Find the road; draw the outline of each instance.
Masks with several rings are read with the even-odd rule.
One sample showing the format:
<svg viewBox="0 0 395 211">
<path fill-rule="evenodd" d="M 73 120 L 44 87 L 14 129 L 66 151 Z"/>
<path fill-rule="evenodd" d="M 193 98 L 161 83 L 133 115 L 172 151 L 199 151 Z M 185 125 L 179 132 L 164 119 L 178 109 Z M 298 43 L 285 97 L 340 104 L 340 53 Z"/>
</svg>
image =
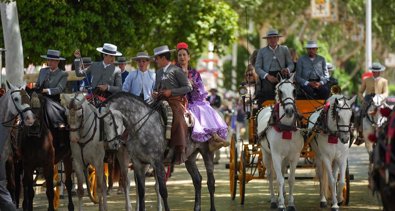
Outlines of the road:
<svg viewBox="0 0 395 211">
<path fill-rule="evenodd" d="M 269 201 L 268 183 L 266 179 L 258 180 L 252 180 L 246 186 L 245 204 L 240 206 L 238 194 L 233 202 L 230 198 L 229 187 L 229 170 L 224 167 L 228 160 L 225 150 L 222 149 L 220 164 L 215 166 L 216 186 L 216 192 L 215 197 L 217 211 L 243 211 L 270 210 Z M 367 174 L 368 164 L 368 156 L 363 146 L 353 146 L 350 150 L 349 164 L 350 174 L 354 174 L 354 180 L 351 181 L 351 185 L 350 202 L 349 206 L 343 207 L 340 210 L 355 211 L 365 211 L 382 210 L 377 198 L 368 188 Z M 193 210 L 194 198 L 194 189 L 189 176 L 184 166 L 182 165 L 176 167 L 173 175 L 168 182 L 169 203 L 171 210 L 182 211 L 186 211 Z M 296 208 L 300 211 L 330 210 L 329 208 L 323 209 L 319 209 L 319 184 L 317 179 L 309 180 L 297 180 L 295 187 L 295 198 Z M 147 211 L 156 210 L 156 198 L 153 178 L 148 178 L 146 186 L 147 186 L 146 195 L 147 193 L 146 208 Z M 108 197 L 108 204 L 109 210 L 124 210 L 124 202 L 122 196 L 113 191 Z M 34 201 L 34 210 L 41 211 L 47 210 L 47 202 L 44 190 L 38 187 Z M 200 158 L 199 164 L 203 178 L 204 178 L 202 192 L 202 211 L 209 210 L 209 197 L 206 184 L 206 175 Z M 89 211 L 94 210 L 98 210 L 97 206 L 90 202 L 88 197 L 84 197 L 84 210 Z M 314 171 L 310 169 L 297 169 L 297 176 L 308 174 L 314 177 Z M 131 198 L 133 202 L 132 205 L 135 209 L 135 186 L 132 182 Z M 67 210 L 66 199 L 62 199 L 59 210 Z M 76 206 L 78 200 L 76 196 L 73 199 Z"/>
</svg>

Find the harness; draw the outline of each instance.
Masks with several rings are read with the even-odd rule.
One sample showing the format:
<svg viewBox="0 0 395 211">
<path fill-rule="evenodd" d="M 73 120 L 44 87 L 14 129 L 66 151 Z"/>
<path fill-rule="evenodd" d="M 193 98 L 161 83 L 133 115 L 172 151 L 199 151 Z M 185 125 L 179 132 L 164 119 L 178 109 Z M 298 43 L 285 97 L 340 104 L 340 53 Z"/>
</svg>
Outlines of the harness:
<svg viewBox="0 0 395 211">
<path fill-rule="evenodd" d="M 16 92 L 24 93 L 24 95 L 21 94 L 22 102 L 20 103 L 29 103 L 25 101 L 29 100 L 28 99 L 28 97 L 24 90 L 13 90 L 15 91 L 11 91 L 10 96 L 11 99 L 14 105 L 14 106 L 18 113 L 13 116 L 12 118 L 1 123 L 4 127 L 14 127 L 14 121 L 16 121 L 18 116 L 22 117 L 20 118 L 21 120 L 19 125 L 23 125 L 24 123 L 23 113 L 33 110 L 29 106 L 22 110 L 20 110 L 15 101 L 12 97 L 12 94 Z M 11 124 L 11 125 L 9 124 L 10 122 Z"/>
</svg>

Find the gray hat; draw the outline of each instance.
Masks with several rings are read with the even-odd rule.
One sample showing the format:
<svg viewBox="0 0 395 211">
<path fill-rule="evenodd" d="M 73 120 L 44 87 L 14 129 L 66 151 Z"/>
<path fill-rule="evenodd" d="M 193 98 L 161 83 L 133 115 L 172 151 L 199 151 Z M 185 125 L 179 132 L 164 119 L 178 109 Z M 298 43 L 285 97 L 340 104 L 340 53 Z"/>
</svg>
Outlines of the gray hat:
<svg viewBox="0 0 395 211">
<path fill-rule="evenodd" d="M 266 36 L 262 37 L 264 38 L 277 37 L 282 37 L 282 35 L 280 35 L 276 29 L 271 29 L 267 32 Z"/>
<path fill-rule="evenodd" d="M 160 55 L 168 52 L 171 52 L 176 51 L 174 49 L 170 50 L 167 45 L 163 45 L 165 46 L 161 46 L 154 49 L 154 56 Z"/>
<path fill-rule="evenodd" d="M 118 61 L 114 63 L 118 65 L 121 64 L 126 64 L 131 62 L 127 61 L 125 57 L 118 57 L 117 60 Z"/>
<path fill-rule="evenodd" d="M 148 53 L 144 52 L 138 52 L 136 56 L 131 58 L 133 59 L 131 60 L 136 60 L 134 61 L 141 59 L 145 59 L 150 60 L 151 58 Z"/>
<path fill-rule="evenodd" d="M 326 63 L 326 67 L 328 71 L 334 71 L 335 69 L 334 65 L 330 63 Z"/>
<path fill-rule="evenodd" d="M 308 41 L 305 47 L 306 48 L 318 48 L 319 47 L 317 43 L 317 41 L 311 40 L 309 41 Z"/>
<path fill-rule="evenodd" d="M 49 60 L 65 60 L 65 58 L 60 57 L 60 51 L 56 50 L 52 50 L 50 48 L 47 52 L 47 55 L 41 55 L 41 57 L 46 59 Z"/>
<path fill-rule="evenodd" d="M 117 46 L 109 43 L 104 43 L 103 47 L 98 47 L 97 50 L 98 51 L 104 54 L 115 56 L 122 56 L 122 53 L 118 52 L 117 50 Z"/>
<path fill-rule="evenodd" d="M 83 57 L 82 60 L 84 65 L 88 65 L 92 64 L 92 62 L 91 57 Z"/>
<path fill-rule="evenodd" d="M 377 62 L 375 63 L 374 63 L 369 67 L 369 71 L 370 70 L 373 72 L 383 72 L 385 69 L 385 67 L 379 63 Z"/>
</svg>

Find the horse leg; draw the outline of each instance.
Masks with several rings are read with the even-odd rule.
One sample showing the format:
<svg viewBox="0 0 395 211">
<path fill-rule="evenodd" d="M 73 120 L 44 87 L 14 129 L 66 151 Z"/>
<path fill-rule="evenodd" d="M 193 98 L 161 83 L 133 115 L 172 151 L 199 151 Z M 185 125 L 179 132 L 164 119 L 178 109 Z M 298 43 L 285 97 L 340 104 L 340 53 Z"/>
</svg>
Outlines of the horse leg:
<svg viewBox="0 0 395 211">
<path fill-rule="evenodd" d="M 206 152 L 201 153 L 203 158 L 206 170 L 207 176 L 207 184 L 210 195 L 210 211 L 216 211 L 214 197 L 215 190 L 215 186 L 214 167 L 214 162 L 213 164 L 214 158 L 214 152 L 210 152 L 208 149 Z"/>
<path fill-rule="evenodd" d="M 142 165 L 139 161 L 135 161 L 133 162 L 134 168 L 134 172 L 136 184 L 136 189 L 138 196 L 138 200 L 137 204 L 138 208 L 139 211 L 145 211 L 145 165 Z"/>
<path fill-rule="evenodd" d="M 278 209 L 281 210 L 285 210 L 284 195 L 284 178 L 282 174 L 282 163 L 281 156 L 277 154 L 272 152 L 272 157 L 273 167 L 275 171 L 277 179 L 278 185 L 278 192 L 279 190 L 278 199 Z"/>
<path fill-rule="evenodd" d="M 271 202 L 270 208 L 272 209 L 276 209 L 277 207 L 277 199 L 274 192 L 273 177 L 272 160 L 270 152 L 264 151 L 263 156 L 264 164 L 266 168 L 266 173 L 269 184 L 269 189 L 271 197 L 270 198 L 270 204 Z"/>
<path fill-rule="evenodd" d="M 201 209 L 201 189 L 202 177 L 200 173 L 196 164 L 196 156 L 198 152 L 196 151 L 191 155 L 189 156 L 187 161 L 185 163 L 186 168 L 192 179 L 194 185 L 195 191 L 195 200 L 194 211 L 200 211 Z"/>
<path fill-rule="evenodd" d="M 125 210 L 127 211 L 131 211 L 132 209 L 131 202 L 129 197 L 130 183 L 128 176 L 129 156 L 126 147 L 120 147 L 118 150 L 117 155 L 117 159 L 119 163 L 120 169 L 120 173 L 121 173 L 120 178 L 122 181 L 119 185 L 123 184 L 122 185 L 122 186 L 125 198 Z"/>
<path fill-rule="evenodd" d="M 46 184 L 46 193 L 48 201 L 48 211 L 54 211 L 54 202 L 53 204 L 54 198 L 54 186 L 53 182 L 54 172 L 54 167 L 53 162 L 49 162 L 44 168 L 44 172 Z"/>
<path fill-rule="evenodd" d="M 294 200 L 293 192 L 295 181 L 295 173 L 299 157 L 299 154 L 297 154 L 297 158 L 296 156 L 290 163 L 290 170 L 288 178 L 289 190 L 288 202 L 287 211 L 296 211 Z"/>
<path fill-rule="evenodd" d="M 342 192 L 345 185 L 345 176 L 347 161 L 347 159 L 343 159 L 340 163 L 339 168 L 339 174 L 340 172 L 339 178 L 337 193 L 339 207 L 341 205 L 344 199 L 343 196 Z M 335 179 L 337 178 L 337 174 L 336 175 Z M 337 170 L 336 172 L 337 173 Z"/>
<path fill-rule="evenodd" d="M 25 164 L 24 169 L 23 183 L 24 193 L 23 206 L 23 210 L 32 211 L 33 209 L 33 201 L 32 201 L 34 196 L 33 183 L 33 169 L 26 167 L 26 165 Z"/>
<path fill-rule="evenodd" d="M 337 184 L 336 178 L 333 177 L 332 172 L 332 167 L 331 163 L 329 159 L 322 159 L 323 161 L 324 168 L 325 168 L 327 172 L 328 180 L 331 190 L 332 196 L 332 200 L 333 204 L 332 205 L 331 210 L 334 211 L 339 209 L 339 207 L 337 203 L 336 192 L 336 182 Z"/>
<path fill-rule="evenodd" d="M 86 171 L 85 167 L 81 164 L 75 159 L 73 159 L 73 168 L 74 168 L 77 179 L 77 183 L 78 185 L 77 189 L 78 203 L 78 210 L 81 211 L 82 211 L 83 202 L 82 198 L 84 194 L 83 182 L 85 181 L 85 177 L 83 171 Z"/>
<path fill-rule="evenodd" d="M 168 194 L 165 179 L 165 171 L 164 166 L 162 161 L 160 161 L 156 160 L 153 166 L 155 173 L 156 185 L 157 193 L 159 188 L 159 190 L 160 196 L 157 196 L 158 200 L 158 211 L 161 211 L 162 209 L 161 203 L 160 203 L 162 200 L 166 211 L 168 211 L 170 210 L 168 204 Z"/>
<path fill-rule="evenodd" d="M 103 159 L 105 158 L 100 159 L 100 157 L 94 165 L 96 169 L 96 181 L 97 185 L 96 190 L 99 201 L 99 210 L 102 211 L 107 210 L 107 195 L 106 181 L 104 171 L 104 166 Z"/>
<path fill-rule="evenodd" d="M 16 208 L 19 208 L 20 199 L 21 189 L 21 178 L 23 171 L 21 162 L 17 162 L 19 161 L 15 162 L 15 176 L 15 198 Z"/>
<path fill-rule="evenodd" d="M 15 194 L 16 190 L 15 177 L 16 170 L 15 169 L 13 158 L 13 156 L 9 156 L 6 162 L 6 172 L 7 184 L 7 188 L 11 196 L 13 204 L 14 203 L 16 202 L 16 198 Z"/>
<path fill-rule="evenodd" d="M 63 162 L 65 171 L 65 178 L 66 176 L 65 185 L 67 190 L 68 196 L 68 210 L 70 211 L 74 211 L 74 207 L 72 199 L 72 175 L 72 164 L 71 157 L 72 156 L 68 155 L 64 158 Z"/>
</svg>

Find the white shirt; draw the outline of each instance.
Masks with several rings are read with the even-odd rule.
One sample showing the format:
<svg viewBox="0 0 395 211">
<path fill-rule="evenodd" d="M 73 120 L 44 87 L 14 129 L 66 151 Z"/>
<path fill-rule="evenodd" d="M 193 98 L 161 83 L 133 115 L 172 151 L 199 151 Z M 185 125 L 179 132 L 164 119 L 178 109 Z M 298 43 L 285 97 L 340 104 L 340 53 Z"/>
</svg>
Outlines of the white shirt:
<svg viewBox="0 0 395 211">
<path fill-rule="evenodd" d="M 141 70 L 137 70 L 135 71 L 131 71 L 126 78 L 122 88 L 122 91 L 128 92 L 136 96 L 141 96 L 139 95 L 143 94 L 145 102 L 151 98 L 151 96 L 155 83 L 155 79 L 156 75 L 154 71 L 148 70 L 144 72 L 140 71 Z"/>
</svg>

